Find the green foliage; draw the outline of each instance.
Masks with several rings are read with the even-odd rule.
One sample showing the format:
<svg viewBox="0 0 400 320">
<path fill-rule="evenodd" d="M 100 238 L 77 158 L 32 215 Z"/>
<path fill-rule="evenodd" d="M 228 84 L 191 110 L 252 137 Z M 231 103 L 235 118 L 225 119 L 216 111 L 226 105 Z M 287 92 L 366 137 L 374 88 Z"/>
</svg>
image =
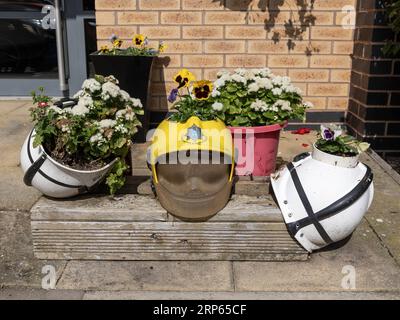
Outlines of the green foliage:
<svg viewBox="0 0 400 320">
<path fill-rule="evenodd" d="M 269 69 L 258 69 L 254 70 L 238 69 L 234 73 L 222 72 L 219 74 L 218 79 L 215 83 L 215 101 L 222 103 L 224 107 L 224 113 L 223 120 L 227 125 L 235 127 L 243 127 L 262 126 L 274 124 L 281 124 L 290 119 L 304 119 L 306 110 L 309 106 L 303 102 L 300 90 L 292 85 L 288 77 L 281 77 L 273 75 Z"/>
<path fill-rule="evenodd" d="M 344 135 L 340 127 L 334 125 L 330 125 L 326 126 L 322 125 L 318 140 L 317 139 L 316 146 L 321 151 L 334 155 L 343 156 L 354 156 L 361 153 L 365 151 L 369 148 L 369 144 L 364 142 L 360 142 L 352 136 L 348 135 Z"/>
<path fill-rule="evenodd" d="M 142 104 L 139 99 L 132 99 L 127 92 L 119 89 L 117 80 L 113 77 L 97 76 L 93 79 L 89 79 L 84 82 L 81 90 L 74 97 L 79 101 L 74 107 L 62 109 L 51 104 L 51 98 L 45 95 L 43 87 L 37 92 L 32 92 L 32 98 L 35 106 L 30 111 L 36 133 L 34 141 L 34 147 L 42 145 L 55 160 L 76 169 L 85 170 L 97 169 L 118 158 L 123 160 L 119 160 L 110 174 L 111 178 L 106 181 L 112 194 L 125 183 L 123 175 L 128 168 L 123 162 L 129 151 L 131 140 L 141 124 L 136 115 L 143 114 Z"/>
<path fill-rule="evenodd" d="M 394 32 L 396 36 L 400 33 L 400 0 L 386 0 L 385 3 L 386 11 L 386 15 L 388 20 L 388 24 Z M 397 42 L 387 41 L 386 45 L 382 48 L 383 53 L 387 56 L 397 56 L 400 51 L 400 44 Z"/>
</svg>

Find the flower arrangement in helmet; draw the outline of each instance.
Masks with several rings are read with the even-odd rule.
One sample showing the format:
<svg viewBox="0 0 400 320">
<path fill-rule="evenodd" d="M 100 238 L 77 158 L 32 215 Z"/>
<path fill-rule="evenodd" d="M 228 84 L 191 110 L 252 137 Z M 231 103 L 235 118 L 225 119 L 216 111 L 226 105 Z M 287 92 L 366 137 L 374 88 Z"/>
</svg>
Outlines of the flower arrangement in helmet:
<svg viewBox="0 0 400 320">
<path fill-rule="evenodd" d="M 219 119 L 224 120 L 223 105 L 220 103 L 215 101 L 212 96 L 213 88 L 213 83 L 208 80 L 201 80 L 197 81 L 193 73 L 186 69 L 183 69 L 175 75 L 173 79 L 177 86 L 178 87 L 172 89 L 168 97 L 168 101 L 173 104 L 173 109 L 177 110 L 170 118 L 170 120 L 180 122 L 182 123 L 187 121 L 190 117 L 195 116 L 203 121 L 207 121 Z"/>
<path fill-rule="evenodd" d="M 349 135 L 344 134 L 344 133 L 340 126 L 331 124 L 329 125 L 321 125 L 320 133 L 316 142 L 315 145 L 316 148 L 326 153 L 338 156 L 347 157 L 353 157 L 358 155 L 368 150 L 371 144 L 365 142 L 361 142 Z"/>
<path fill-rule="evenodd" d="M 160 41 L 157 49 L 149 46 L 150 41 L 149 41 L 148 37 L 142 34 L 136 34 L 132 39 L 132 43 L 133 45 L 126 48 L 122 48 L 124 41 L 120 39 L 117 35 L 113 34 L 109 39 L 111 43 L 111 47 L 106 45 L 102 46 L 98 52 L 99 55 L 117 55 L 140 56 L 156 56 L 162 53 L 166 50 L 167 46 L 164 41 Z"/>
<path fill-rule="evenodd" d="M 77 170 L 88 171 L 98 170 L 114 161 L 113 167 L 108 173 L 106 180 L 110 193 L 113 194 L 124 185 L 125 179 L 124 174 L 128 168 L 125 159 L 130 148 L 132 138 L 141 124 L 136 115 L 143 114 L 142 105 L 139 99 L 131 98 L 127 92 L 119 88 L 117 79 L 112 76 L 105 77 L 97 75 L 93 78 L 85 80 L 80 91 L 74 96 L 75 102 L 69 107 L 63 108 L 52 103 L 53 99 L 45 95 L 43 87 L 32 93 L 34 105 L 30 110 L 35 132 L 33 143 L 34 149 L 41 145 L 48 155 L 57 162 L 64 166 Z"/>
<path fill-rule="evenodd" d="M 289 77 L 276 76 L 268 68 L 258 69 L 247 69 L 239 68 L 232 72 L 226 71 L 222 71 L 218 73 L 218 78 L 214 83 L 214 90 L 212 95 L 217 101 L 223 105 L 226 124 L 233 127 L 251 127 L 285 123 L 288 119 L 304 119 L 305 115 L 306 109 L 312 106 L 311 103 L 303 102 L 301 90 L 293 85 Z"/>
</svg>

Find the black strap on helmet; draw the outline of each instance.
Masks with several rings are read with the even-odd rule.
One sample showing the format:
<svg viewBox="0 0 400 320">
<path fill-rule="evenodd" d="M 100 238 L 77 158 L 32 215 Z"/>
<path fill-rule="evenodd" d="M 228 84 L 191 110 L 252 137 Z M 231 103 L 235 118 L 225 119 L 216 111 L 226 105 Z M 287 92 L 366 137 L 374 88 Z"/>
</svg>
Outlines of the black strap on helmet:
<svg viewBox="0 0 400 320">
<path fill-rule="evenodd" d="M 341 212 L 349 207 L 353 204 L 367 191 L 373 180 L 373 174 L 371 169 L 369 166 L 365 165 L 367 169 L 365 175 L 355 187 L 348 193 L 344 196 L 327 207 L 315 213 L 314 212 L 309 202 L 299 178 L 296 169 L 291 162 L 287 165 L 296 189 L 306 211 L 309 216 L 297 221 L 287 224 L 288 230 L 294 237 L 299 230 L 309 225 L 313 224 L 316 228 L 320 235 L 328 245 L 333 242 L 325 230 L 320 223 L 320 222 Z"/>
</svg>

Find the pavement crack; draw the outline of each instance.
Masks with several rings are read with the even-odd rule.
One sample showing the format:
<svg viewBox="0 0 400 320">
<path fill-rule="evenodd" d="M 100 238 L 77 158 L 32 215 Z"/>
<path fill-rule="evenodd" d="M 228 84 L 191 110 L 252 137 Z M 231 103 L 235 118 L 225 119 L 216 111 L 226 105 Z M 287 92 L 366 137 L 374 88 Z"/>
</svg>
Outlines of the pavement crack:
<svg viewBox="0 0 400 320">
<path fill-rule="evenodd" d="M 67 266 L 69 262 L 70 261 L 66 261 L 66 262 L 62 267 L 59 277 L 57 278 L 55 287 L 57 288 L 57 286 L 59 283 L 59 282 L 61 279 Z"/>
<path fill-rule="evenodd" d="M 384 240 L 375 229 L 371 223 L 368 218 L 365 218 L 365 219 L 367 222 L 372 231 L 378 239 L 380 244 L 388 253 L 390 257 L 394 260 L 396 264 L 400 266 L 400 264 L 399 262 L 391 251 L 389 247 L 385 244 Z"/>
</svg>

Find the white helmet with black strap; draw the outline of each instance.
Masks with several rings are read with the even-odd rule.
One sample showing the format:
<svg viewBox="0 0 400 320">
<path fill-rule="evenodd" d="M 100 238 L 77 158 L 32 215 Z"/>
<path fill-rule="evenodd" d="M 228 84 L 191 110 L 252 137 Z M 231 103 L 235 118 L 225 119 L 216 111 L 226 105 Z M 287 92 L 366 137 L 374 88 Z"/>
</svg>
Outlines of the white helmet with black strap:
<svg viewBox="0 0 400 320">
<path fill-rule="evenodd" d="M 356 228 L 371 205 L 374 191 L 373 184 L 373 175 L 371 169 L 366 165 L 358 162 L 358 156 L 348 158 L 329 155 L 315 148 L 312 154 L 304 153 L 296 157 L 293 162 L 286 165 L 272 176 L 271 183 L 289 232 L 307 251 L 311 252 L 347 238 Z"/>
</svg>

